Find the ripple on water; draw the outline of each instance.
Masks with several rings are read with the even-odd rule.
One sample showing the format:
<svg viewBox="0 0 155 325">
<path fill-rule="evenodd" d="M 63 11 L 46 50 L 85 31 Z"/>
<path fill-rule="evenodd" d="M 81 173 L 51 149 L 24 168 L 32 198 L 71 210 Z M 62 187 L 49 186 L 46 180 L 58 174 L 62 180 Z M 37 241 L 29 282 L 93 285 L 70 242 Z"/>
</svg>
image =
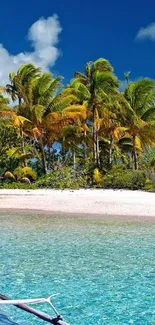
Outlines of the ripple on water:
<svg viewBox="0 0 155 325">
<path fill-rule="evenodd" d="M 72 324 L 89 325 L 98 324 L 113 325 L 134 324 L 138 325 L 155 324 L 155 260 L 154 256 L 155 248 L 155 224 L 149 222 L 137 223 L 139 222 L 112 221 L 90 218 L 52 217 L 35 213 L 27 216 L 23 215 L 0 215 L 0 222 L 0 292 L 14 298 L 46 297 L 54 292 L 60 294 L 54 297 L 54 303 L 66 320 Z M 35 318 L 11 306 L 0 308 L 0 324 L 14 325 L 15 321 L 21 324 L 44 324 Z M 49 307 L 44 305 L 42 310 L 50 312 Z M 6 319 L 6 315 L 10 320 Z"/>
</svg>

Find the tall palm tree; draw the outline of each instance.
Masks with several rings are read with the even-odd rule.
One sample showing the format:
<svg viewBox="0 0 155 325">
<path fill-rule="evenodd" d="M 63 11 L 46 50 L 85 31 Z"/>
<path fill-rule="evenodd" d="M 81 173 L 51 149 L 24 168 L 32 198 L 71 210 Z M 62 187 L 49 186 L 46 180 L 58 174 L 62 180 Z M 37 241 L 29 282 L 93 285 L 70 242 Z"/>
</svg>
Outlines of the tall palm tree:
<svg viewBox="0 0 155 325">
<path fill-rule="evenodd" d="M 108 142 L 109 146 L 109 160 L 108 158 L 109 168 L 113 167 L 112 166 L 113 158 L 113 152 L 114 146 L 118 141 L 121 136 L 123 136 L 127 129 L 127 128 L 122 126 L 119 120 L 118 111 L 114 111 L 108 108 L 109 109 L 104 110 L 101 119 L 100 117 L 100 122 L 99 135 L 102 139 L 104 136 L 107 144 Z M 114 109 L 114 103 L 113 101 L 112 106 Z M 119 106 L 116 106 L 116 110 L 118 107 Z"/>
<path fill-rule="evenodd" d="M 6 91 L 10 96 L 13 101 L 17 100 L 18 98 L 18 104 L 20 105 L 27 89 L 29 84 L 35 79 L 39 77 L 41 69 L 30 63 L 22 65 L 18 70 L 17 73 L 13 72 L 12 72 L 9 74 L 10 84 L 7 84 L 5 89 Z"/>
<path fill-rule="evenodd" d="M 65 125 L 58 139 L 59 142 L 64 146 L 67 151 L 67 152 L 71 152 L 73 160 L 73 165 L 75 170 L 76 164 L 76 154 L 78 150 L 78 149 L 83 147 L 83 144 L 89 143 L 89 139 L 88 134 L 86 138 L 84 135 L 87 128 L 87 127 L 83 121 L 80 121 L 78 118 L 78 120 L 73 123 L 75 124 L 71 124 L 66 126 Z"/>
<path fill-rule="evenodd" d="M 96 117 L 98 114 L 98 106 L 102 103 L 106 103 L 110 95 L 117 92 L 118 85 L 118 81 L 113 73 L 113 69 L 109 62 L 102 58 L 92 62 L 88 63 L 85 68 L 85 75 L 78 72 L 75 73 L 75 81 L 74 81 L 76 89 L 83 94 L 83 98 L 88 101 L 88 107 L 90 112 L 89 117 L 92 121 L 93 133 L 93 147 L 94 163 L 97 168 L 100 164 L 99 149 L 99 142 L 98 127 L 96 122 Z"/>
<path fill-rule="evenodd" d="M 39 78 L 40 72 L 40 68 L 34 67 L 36 66 L 31 63 L 30 63 L 22 65 L 18 70 L 17 73 L 13 72 L 9 73 L 10 84 L 7 84 L 5 88 L 6 91 L 10 96 L 14 103 L 17 99 L 18 101 L 18 108 L 19 110 L 22 103 L 22 102 L 26 97 L 27 96 L 27 92 L 31 87 L 31 83 L 33 83 L 35 79 Z M 23 127 L 22 122 L 20 126 L 20 131 L 21 143 L 22 153 L 25 154 L 25 145 Z M 25 166 L 26 164 L 26 159 L 25 161 Z"/>
<path fill-rule="evenodd" d="M 134 167 L 137 171 L 138 167 L 138 159 L 136 146 L 136 142 L 141 143 L 141 148 L 144 147 L 145 149 L 149 149 L 155 139 L 155 134 L 154 130 L 155 122 L 155 82 L 149 79 L 142 79 L 135 82 L 128 84 L 128 85 L 124 92 L 124 100 L 121 102 L 124 107 L 124 112 L 122 115 L 122 122 L 127 129 L 127 133 L 132 140 L 132 152 L 134 163 Z"/>
<path fill-rule="evenodd" d="M 86 108 L 82 105 L 75 105 L 75 96 L 68 94 L 68 90 L 64 90 L 60 93 L 56 94 L 57 89 L 60 87 L 60 77 L 54 79 L 52 75 L 48 73 L 44 73 L 38 78 L 34 81 L 24 101 L 20 106 L 18 113 L 22 116 L 28 120 L 24 124 L 24 131 L 26 135 L 32 136 L 39 142 L 42 158 L 43 170 L 46 175 L 47 171 L 47 166 L 45 154 L 45 146 L 50 146 L 57 137 L 58 134 L 64 126 L 70 123 L 73 123 L 75 119 L 82 118 L 86 118 Z"/>
</svg>

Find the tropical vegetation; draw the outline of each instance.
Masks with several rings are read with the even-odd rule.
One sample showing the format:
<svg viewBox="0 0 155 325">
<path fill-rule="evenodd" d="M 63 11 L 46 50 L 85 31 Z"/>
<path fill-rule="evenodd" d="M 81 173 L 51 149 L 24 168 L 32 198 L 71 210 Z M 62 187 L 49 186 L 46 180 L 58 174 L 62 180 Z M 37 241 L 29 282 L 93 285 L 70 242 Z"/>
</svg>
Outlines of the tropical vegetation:
<svg viewBox="0 0 155 325">
<path fill-rule="evenodd" d="M 126 86 L 124 90 L 120 91 L 120 83 L 114 72 L 113 68 L 108 60 L 101 58 L 95 61 L 87 63 L 83 72 L 76 72 L 68 85 L 63 86 L 61 75 L 55 78 L 51 72 L 44 72 L 38 67 L 31 63 L 23 65 L 15 72 L 10 72 L 9 78 L 10 82 L 5 86 L 0 88 L 0 165 L 1 187 L 18 187 L 22 186 L 64 188 L 95 187 L 112 188 L 123 188 L 155 190 L 155 155 L 154 151 L 155 143 L 155 81 L 148 78 L 142 78 L 130 83 L 130 73 L 125 73 Z"/>
</svg>

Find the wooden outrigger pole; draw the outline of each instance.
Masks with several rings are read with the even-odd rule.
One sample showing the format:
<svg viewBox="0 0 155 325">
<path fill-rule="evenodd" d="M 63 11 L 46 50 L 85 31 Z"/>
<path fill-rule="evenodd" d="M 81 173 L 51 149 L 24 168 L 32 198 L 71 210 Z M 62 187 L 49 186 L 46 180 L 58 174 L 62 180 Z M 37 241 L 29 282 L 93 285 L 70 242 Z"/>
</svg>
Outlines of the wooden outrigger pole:
<svg viewBox="0 0 155 325">
<path fill-rule="evenodd" d="M 14 300 L 10 300 L 7 296 L 0 294 L 0 299 L 3 301 L 0 301 L 0 305 L 13 305 L 18 308 L 23 310 L 36 316 L 44 321 L 48 322 L 55 325 L 69 325 L 68 323 L 64 322 L 60 315 L 59 315 L 57 311 L 53 305 L 50 300 L 51 296 L 48 298 L 28 299 Z M 44 302 L 48 302 L 56 314 L 56 318 L 53 318 L 49 315 L 43 312 L 37 310 L 26 305 L 24 304 L 27 303 L 31 303 L 29 304 L 36 303 L 42 303 Z"/>
</svg>

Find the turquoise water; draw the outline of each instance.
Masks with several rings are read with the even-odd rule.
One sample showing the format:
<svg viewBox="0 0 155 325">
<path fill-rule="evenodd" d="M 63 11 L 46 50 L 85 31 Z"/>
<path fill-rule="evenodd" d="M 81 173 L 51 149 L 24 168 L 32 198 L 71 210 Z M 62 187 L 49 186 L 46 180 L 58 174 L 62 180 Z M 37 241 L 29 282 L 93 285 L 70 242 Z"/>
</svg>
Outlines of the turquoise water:
<svg viewBox="0 0 155 325">
<path fill-rule="evenodd" d="M 53 302 L 65 319 L 72 324 L 87 325 L 95 324 L 112 325 L 135 324 L 140 325 L 155 324 L 155 224 L 148 222 L 125 221 L 103 220 L 90 218 L 53 217 L 38 215 L 19 215 L 13 216 L 4 214 L 0 216 L 0 292 L 12 298 L 25 298 L 46 297 L 52 294 L 60 294 L 53 298 Z M 0 308 L 0 324 L 11 324 L 15 322 L 24 325 L 46 324 L 33 317 L 11 306 Z M 47 312 L 51 313 L 49 306 L 38 307 Z M 6 321 L 4 314 L 12 321 Z"/>
</svg>

